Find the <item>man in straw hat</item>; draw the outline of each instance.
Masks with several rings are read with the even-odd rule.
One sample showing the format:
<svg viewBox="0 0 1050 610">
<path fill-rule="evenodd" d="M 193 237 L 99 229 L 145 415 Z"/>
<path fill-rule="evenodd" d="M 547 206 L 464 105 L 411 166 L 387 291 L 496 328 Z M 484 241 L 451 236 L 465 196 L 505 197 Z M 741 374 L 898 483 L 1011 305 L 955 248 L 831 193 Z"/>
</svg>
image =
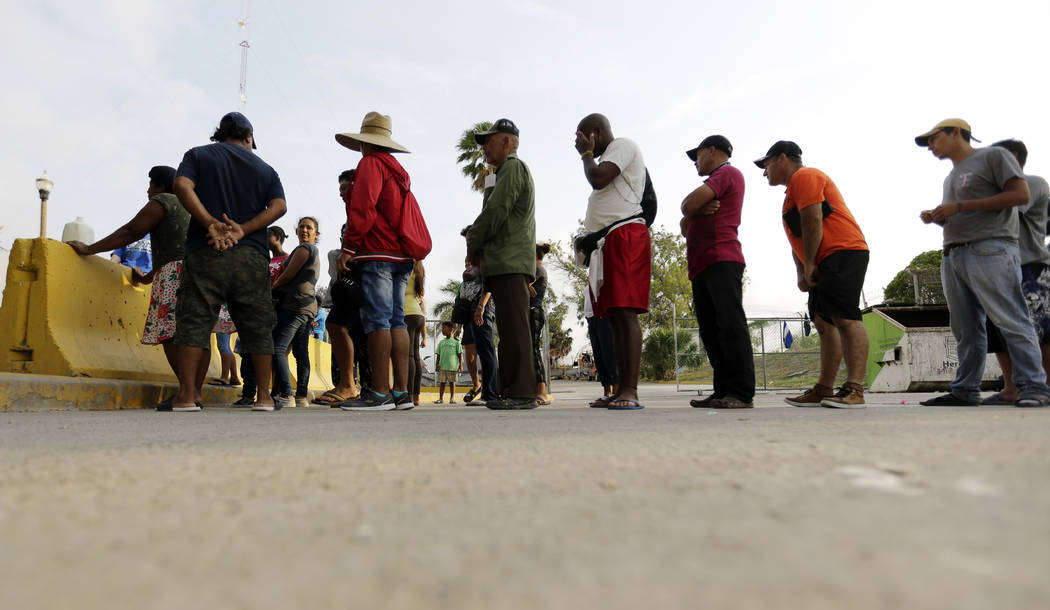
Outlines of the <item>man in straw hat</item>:
<svg viewBox="0 0 1050 610">
<path fill-rule="evenodd" d="M 918 146 L 928 148 L 937 159 L 950 159 L 954 165 L 943 185 L 942 205 L 919 213 L 923 223 L 935 223 L 943 227 L 942 283 L 950 314 L 951 329 L 957 343 L 959 365 L 949 393 L 921 402 L 926 406 L 977 406 L 980 402 L 980 385 L 985 366 L 987 342 L 986 319 L 990 319 L 1000 330 L 1013 366 L 1013 380 L 1018 389 L 1017 407 L 1044 407 L 1050 405 L 1050 392 L 1042 366 L 1036 331 L 1029 319 L 1022 289 L 1016 206 L 1028 203 L 1030 195 L 1021 167 L 1010 152 L 1000 147 L 973 149 L 971 127 L 965 120 L 955 118 L 942 121 L 914 139 Z"/>
<path fill-rule="evenodd" d="M 404 318 L 403 301 L 408 277 L 413 267 L 413 260 L 404 254 L 399 241 L 403 199 L 410 186 L 409 174 L 391 154 L 410 152 L 392 139 L 391 117 L 370 111 L 364 118 L 359 133 L 341 133 L 334 136 L 341 145 L 361 153 L 362 157 L 356 168 L 354 182 L 344 195 L 347 217 L 347 226 L 338 265 L 341 272 L 348 273 L 350 261 L 360 265 L 364 297 L 361 314 L 372 370 L 372 387 L 362 392 L 359 398 L 342 403 L 341 409 L 351 411 L 407 410 L 413 408 L 412 398 L 407 392 L 409 339 Z M 393 388 L 390 384 L 391 364 L 393 369 Z"/>
<path fill-rule="evenodd" d="M 496 304 L 496 324 L 500 339 L 498 351 L 501 399 L 485 402 L 489 409 L 529 409 L 537 407 L 529 308 L 529 284 L 534 281 L 536 273 L 534 184 L 529 169 L 517 156 L 519 130 L 510 119 L 498 119 L 488 131 L 475 134 L 475 140 L 483 147 L 486 161 L 495 168 L 494 180 L 486 184 L 481 212 L 466 232 L 468 256 L 476 267 L 479 263 L 486 287 Z"/>
</svg>

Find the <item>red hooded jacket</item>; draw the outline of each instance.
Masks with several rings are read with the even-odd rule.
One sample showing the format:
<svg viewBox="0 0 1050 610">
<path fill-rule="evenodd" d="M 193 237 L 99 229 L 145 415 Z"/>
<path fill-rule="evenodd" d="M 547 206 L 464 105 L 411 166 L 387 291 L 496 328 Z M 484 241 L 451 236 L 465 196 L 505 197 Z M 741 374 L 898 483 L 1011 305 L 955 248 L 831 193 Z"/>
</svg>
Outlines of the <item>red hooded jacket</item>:
<svg viewBox="0 0 1050 610">
<path fill-rule="evenodd" d="M 398 262 L 411 262 L 410 258 L 402 253 L 399 241 L 404 192 L 410 189 L 410 178 L 406 171 L 390 153 L 376 152 L 363 157 L 357 167 L 353 185 L 344 195 L 347 217 L 347 227 L 343 243 L 343 251 L 352 255 L 354 261 L 376 260 Z"/>
</svg>

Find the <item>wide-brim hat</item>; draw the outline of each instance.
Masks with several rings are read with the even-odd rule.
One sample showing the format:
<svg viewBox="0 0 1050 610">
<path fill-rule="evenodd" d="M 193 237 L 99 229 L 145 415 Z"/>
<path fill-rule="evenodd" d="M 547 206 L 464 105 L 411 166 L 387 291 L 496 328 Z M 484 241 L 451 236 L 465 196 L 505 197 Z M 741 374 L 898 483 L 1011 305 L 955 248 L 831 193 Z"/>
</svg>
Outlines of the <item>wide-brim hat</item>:
<svg viewBox="0 0 1050 610">
<path fill-rule="evenodd" d="M 392 122 L 390 117 L 373 111 L 366 114 L 361 124 L 360 133 L 339 133 L 334 136 L 338 143 L 354 151 L 360 151 L 360 142 L 385 148 L 393 152 L 400 152 L 409 153 L 409 150 L 391 139 L 392 131 Z"/>
</svg>

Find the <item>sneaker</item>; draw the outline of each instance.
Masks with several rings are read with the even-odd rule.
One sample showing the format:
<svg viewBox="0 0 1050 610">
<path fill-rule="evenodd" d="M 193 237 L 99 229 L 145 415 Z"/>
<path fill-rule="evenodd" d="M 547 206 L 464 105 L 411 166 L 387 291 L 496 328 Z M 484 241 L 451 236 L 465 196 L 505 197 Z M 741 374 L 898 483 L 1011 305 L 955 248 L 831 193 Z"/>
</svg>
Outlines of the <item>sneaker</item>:
<svg viewBox="0 0 1050 610">
<path fill-rule="evenodd" d="M 1016 407 L 1027 408 L 1037 408 L 1050 406 L 1050 397 L 1038 394 L 1023 395 L 1014 403 Z"/>
<path fill-rule="evenodd" d="M 394 410 L 412 410 L 415 406 L 412 395 L 407 392 L 403 392 L 400 396 L 395 397 L 394 402 Z"/>
<path fill-rule="evenodd" d="M 713 409 L 739 409 L 752 408 L 754 407 L 753 402 L 747 401 L 743 401 L 735 397 L 728 395 L 722 398 L 713 399 L 708 403 L 707 407 Z"/>
<path fill-rule="evenodd" d="M 255 402 L 255 397 L 246 397 L 242 396 L 241 398 L 231 404 L 231 406 L 236 407 L 250 407 L 254 406 Z"/>
<path fill-rule="evenodd" d="M 834 396 L 834 389 L 820 384 L 816 384 L 810 389 L 798 396 L 789 398 L 785 398 L 785 402 L 790 405 L 798 407 L 820 407 L 822 399 Z"/>
<path fill-rule="evenodd" d="M 487 408 L 495 410 L 523 410 L 536 408 L 539 405 L 533 396 L 528 398 L 506 398 L 487 402 Z"/>
<path fill-rule="evenodd" d="M 723 398 L 713 394 L 701 399 L 696 399 L 690 400 L 690 406 L 694 408 L 710 408 L 713 401 L 720 400 Z"/>
<path fill-rule="evenodd" d="M 253 404 L 251 408 L 254 411 L 263 411 L 270 412 L 280 410 L 287 405 L 288 399 L 277 396 L 273 398 L 274 405 L 263 405 Z"/>
<path fill-rule="evenodd" d="M 820 402 L 821 406 L 832 408 L 848 409 L 865 407 L 864 393 L 863 386 L 857 383 L 847 382 L 842 385 L 834 396 L 825 398 Z"/>
<path fill-rule="evenodd" d="M 974 406 L 978 406 L 979 402 L 975 400 L 967 400 L 960 398 L 952 393 L 948 393 L 925 401 L 920 401 L 919 405 L 937 407 L 946 406 L 950 407 L 961 406 L 965 407 Z"/>
<path fill-rule="evenodd" d="M 396 409 L 395 400 L 392 393 L 381 395 L 372 390 L 368 390 L 360 398 L 344 402 L 340 406 L 341 410 L 352 411 L 387 411 Z M 412 404 L 410 398 L 408 403 Z"/>
<path fill-rule="evenodd" d="M 487 406 L 487 401 L 483 399 L 479 398 L 475 398 L 474 400 L 469 401 L 465 403 L 468 406 Z"/>
<path fill-rule="evenodd" d="M 309 398 L 305 396 L 300 397 L 299 395 L 294 398 L 294 407 L 308 407 L 310 404 Z"/>
</svg>

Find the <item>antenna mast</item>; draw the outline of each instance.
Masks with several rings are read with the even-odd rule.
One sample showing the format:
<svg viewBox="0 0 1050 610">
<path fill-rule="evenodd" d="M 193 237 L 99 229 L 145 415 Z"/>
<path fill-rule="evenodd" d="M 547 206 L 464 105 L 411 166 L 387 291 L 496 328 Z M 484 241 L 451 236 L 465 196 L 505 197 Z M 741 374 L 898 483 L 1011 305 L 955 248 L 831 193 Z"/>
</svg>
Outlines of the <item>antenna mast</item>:
<svg viewBox="0 0 1050 610">
<path fill-rule="evenodd" d="M 238 21 L 238 24 L 243 33 L 243 38 L 239 45 L 241 49 L 240 80 L 239 91 L 240 109 L 244 110 L 247 101 L 246 84 L 247 60 L 247 54 L 250 47 L 248 40 L 247 29 L 250 4 L 250 0 L 245 0 L 244 5 L 243 18 Z"/>
</svg>

